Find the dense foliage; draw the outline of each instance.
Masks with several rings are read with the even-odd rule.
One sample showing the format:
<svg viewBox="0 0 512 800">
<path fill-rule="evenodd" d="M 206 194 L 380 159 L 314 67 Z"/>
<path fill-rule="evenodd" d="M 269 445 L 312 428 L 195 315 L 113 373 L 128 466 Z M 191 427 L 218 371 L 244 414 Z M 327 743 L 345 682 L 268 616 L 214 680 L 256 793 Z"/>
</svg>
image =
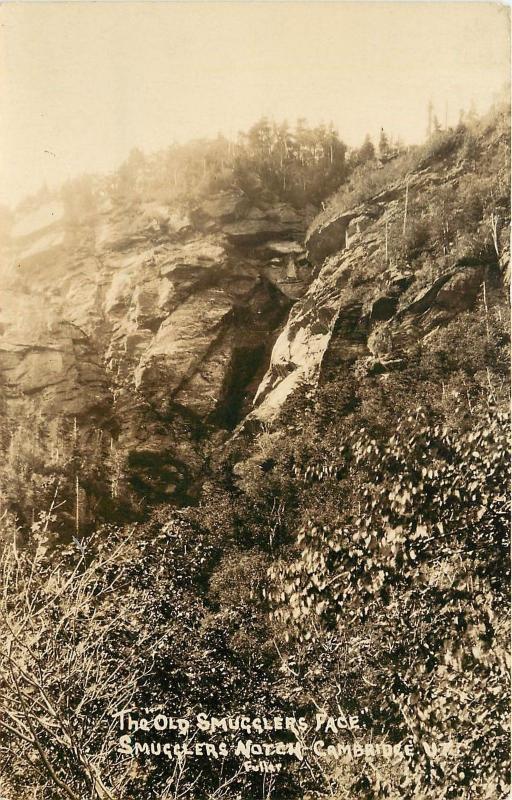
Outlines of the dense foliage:
<svg viewBox="0 0 512 800">
<path fill-rule="evenodd" d="M 371 156 L 367 145 L 346 158 L 347 149 L 333 125 L 309 126 L 305 120 L 298 120 L 295 126 L 262 118 L 246 132 L 240 132 L 234 141 L 220 134 L 214 139 L 202 139 L 182 144 L 174 143 L 164 151 L 147 155 L 135 147 L 115 173 L 105 176 L 84 175 L 70 180 L 57 192 L 64 205 L 68 225 L 81 224 L 108 200 L 117 205 L 134 207 L 143 202 L 160 202 L 182 207 L 192 205 L 206 196 L 228 189 L 237 189 L 254 201 L 284 200 L 295 206 L 318 205 L 344 181 L 353 168 Z M 37 194 L 23 201 L 19 208 L 28 208 L 51 198 L 56 194 L 45 185 Z M 7 208 L 3 214 L 0 208 L 1 228 L 8 232 L 11 222 Z"/>
<path fill-rule="evenodd" d="M 507 609 L 509 574 L 507 419 L 496 411 L 474 421 L 473 428 L 462 435 L 450 433 L 443 425 L 429 425 L 420 408 L 414 414 L 399 423 L 395 434 L 384 441 L 357 430 L 329 455 L 307 466 L 297 466 L 297 475 L 308 481 L 339 481 L 337 515 L 314 509 L 298 533 L 296 557 L 272 567 L 274 616 L 299 643 L 288 648 L 295 663 L 300 652 L 302 687 L 308 687 L 318 704 L 365 707 L 367 728 L 378 741 L 412 741 L 415 754 L 405 763 L 386 770 L 368 758 L 349 782 L 342 772 L 333 773 L 342 797 L 450 798 L 507 796 L 508 720 Z"/>
<path fill-rule="evenodd" d="M 212 194 L 226 190 L 238 190 L 254 202 L 285 201 L 298 208 L 318 207 L 353 174 L 366 168 L 375 174 L 375 167 L 406 150 L 400 142 L 389 143 L 385 134 L 377 150 L 368 135 L 360 148 L 348 148 L 332 123 L 312 126 L 304 119 L 298 119 L 293 126 L 286 121 L 278 122 L 263 117 L 246 131 L 240 131 L 235 139 L 229 139 L 220 133 L 215 139 L 200 139 L 185 143 L 174 143 L 163 151 L 147 154 L 135 147 L 115 172 L 104 176 L 85 174 L 69 180 L 57 190 L 49 189 L 45 183 L 38 192 L 19 203 L 19 210 L 26 210 L 57 197 L 63 202 L 68 226 L 81 225 L 108 203 L 132 209 L 145 202 L 167 204 L 181 208 L 189 206 Z M 8 236 L 13 222 L 12 210 L 0 208 L 0 235 Z"/>
<path fill-rule="evenodd" d="M 256 560 L 259 571 L 245 554 L 236 565 L 236 579 L 249 588 L 227 599 L 233 565 L 223 565 L 224 582 L 208 584 L 208 577 L 220 556 L 219 541 L 183 514 L 162 509 L 148 524 L 127 529 L 103 528 L 86 540 L 55 551 L 46 532 L 34 533 L 29 547 L 19 551 L 15 541 L 4 547 L 2 562 L 3 593 L 0 600 L 0 744 L 3 754 L 0 782 L 3 797 L 82 800 L 86 797 L 105 798 L 217 797 L 242 797 L 251 791 L 252 775 L 239 776 L 238 760 L 224 758 L 221 776 L 208 759 L 169 758 L 143 754 L 136 760 L 119 757 L 119 711 L 128 709 L 135 720 L 162 712 L 174 718 L 191 718 L 199 712 L 209 714 L 247 711 L 252 716 L 279 710 L 269 671 L 274 656 L 266 644 L 268 634 L 261 622 L 261 613 L 251 607 L 248 594 L 267 564 Z M 183 744 L 183 739 L 168 731 L 132 734 L 134 743 Z M 281 784 L 282 797 L 288 796 L 286 783 Z M 206 738 L 215 744 L 220 734 Z"/>
<path fill-rule="evenodd" d="M 124 466 L 124 462 L 117 451 L 112 435 L 104 428 L 91 426 L 84 431 L 75 417 L 71 418 L 57 415 L 49 421 L 28 400 L 24 407 L 19 407 L 15 417 L 5 414 L 0 423 L 0 514 L 5 513 L 16 525 L 19 540 L 26 541 L 31 531 L 50 530 L 56 538 L 67 539 L 73 534 L 79 537 L 91 531 L 102 521 L 129 516 L 130 508 L 120 490 Z"/>
</svg>

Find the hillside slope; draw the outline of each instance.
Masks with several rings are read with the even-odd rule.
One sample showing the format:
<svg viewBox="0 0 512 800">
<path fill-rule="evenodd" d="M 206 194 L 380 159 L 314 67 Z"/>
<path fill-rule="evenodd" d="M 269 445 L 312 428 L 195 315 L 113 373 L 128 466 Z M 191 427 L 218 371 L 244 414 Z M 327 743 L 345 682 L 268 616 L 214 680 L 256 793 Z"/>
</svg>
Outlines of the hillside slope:
<svg viewBox="0 0 512 800">
<path fill-rule="evenodd" d="M 318 215 L 313 207 L 295 208 L 256 187 L 252 195 L 230 187 L 178 205 L 103 196 L 98 206 L 71 218 L 58 203 L 36 203 L 19 213 L 2 257 L 0 353 L 0 514 L 3 540 L 0 563 L 6 590 L 0 594 L 0 743 L 6 758 L 0 789 L 8 800 L 93 798 L 228 800 L 505 800 L 509 795 L 509 371 L 510 128 L 508 111 L 497 111 L 472 127 L 436 133 L 425 145 L 383 162 L 373 158 L 355 169 Z M 131 730 L 141 754 L 119 751 L 115 715 L 129 704 L 135 716 L 163 712 L 186 721 L 200 714 L 236 722 L 210 735 L 223 761 L 203 751 L 200 732 L 197 757 L 162 758 L 162 743 L 188 748 L 180 730 Z M 286 740 L 289 758 L 271 750 L 264 769 L 247 769 L 236 751 L 241 713 L 257 721 L 243 723 L 260 756 L 273 734 Z"/>
<path fill-rule="evenodd" d="M 487 280 L 494 287 L 508 281 L 510 213 L 508 201 L 507 156 L 508 134 L 502 121 L 491 123 L 472 144 L 473 154 L 463 134 L 447 136 L 416 158 L 416 163 L 403 165 L 403 175 L 359 205 L 322 215 L 312 225 L 305 240 L 309 259 L 321 269 L 304 297 L 294 307 L 272 353 L 270 366 L 258 389 L 252 418 L 268 422 L 274 418 L 289 395 L 300 386 L 316 386 L 322 369 L 352 369 L 356 364 L 360 377 L 402 369 L 415 354 L 418 345 L 461 313 L 474 308 Z"/>
</svg>

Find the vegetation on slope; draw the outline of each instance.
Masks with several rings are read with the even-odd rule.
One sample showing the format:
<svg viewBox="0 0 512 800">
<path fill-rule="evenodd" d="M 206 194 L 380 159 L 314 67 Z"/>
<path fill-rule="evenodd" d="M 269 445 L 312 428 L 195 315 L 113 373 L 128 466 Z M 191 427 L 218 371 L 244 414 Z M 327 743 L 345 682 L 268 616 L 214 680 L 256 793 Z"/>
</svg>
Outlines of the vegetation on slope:
<svg viewBox="0 0 512 800">
<path fill-rule="evenodd" d="M 510 214 L 507 183 L 508 139 L 505 116 L 498 115 L 474 130 L 449 133 L 426 145 L 415 168 L 429 160 L 441 176 L 436 202 L 427 208 L 421 196 L 410 197 L 409 232 L 390 231 L 390 257 L 397 266 L 407 265 L 415 275 L 415 293 L 450 262 L 474 258 L 488 267 L 476 305 L 418 342 L 414 354 L 393 373 L 362 376 L 356 364 L 345 370 L 330 369 L 318 387 L 292 396 L 275 425 L 259 435 L 254 446 L 239 436 L 212 460 L 199 505 L 185 509 L 159 508 L 145 524 L 100 528 L 94 536 L 54 549 L 61 509 L 51 506 L 51 489 L 23 501 L 35 511 L 29 539 L 19 544 L 19 532 L 33 513 L 4 514 L 3 594 L 0 600 L 0 736 L 4 757 L 0 786 L 6 798 L 137 800 L 143 798 L 299 798 L 328 796 L 343 800 L 488 800 L 508 797 L 507 695 L 509 542 L 508 415 L 509 323 L 498 264 L 505 245 Z M 240 761 L 176 760 L 151 755 L 124 760 L 116 750 L 116 712 L 121 704 L 139 713 L 197 714 L 300 715 L 358 713 L 362 726 L 343 742 L 363 747 L 360 757 L 327 761 L 307 751 L 303 764 L 290 760 L 281 774 L 264 778 L 239 771 Z M 411 169 L 411 162 L 399 159 L 367 169 L 369 188 L 341 190 L 327 213 L 355 204 Z M 10 463 L 2 465 L 3 492 L 13 492 L 15 474 L 31 474 L 31 449 L 17 446 Z M 363 750 L 367 742 L 409 746 L 406 757 L 381 761 Z M 70 430 L 68 454 L 61 465 L 72 505 L 77 457 Z M 462 156 L 467 171 L 456 192 L 443 189 L 443 174 Z"/>
</svg>

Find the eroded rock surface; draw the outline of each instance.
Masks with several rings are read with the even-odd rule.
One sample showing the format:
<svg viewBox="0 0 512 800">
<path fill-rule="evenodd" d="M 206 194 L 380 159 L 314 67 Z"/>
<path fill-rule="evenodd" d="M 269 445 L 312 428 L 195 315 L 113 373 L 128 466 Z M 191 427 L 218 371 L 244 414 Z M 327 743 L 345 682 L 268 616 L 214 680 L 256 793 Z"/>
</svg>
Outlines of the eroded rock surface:
<svg viewBox="0 0 512 800">
<path fill-rule="evenodd" d="M 322 214 L 309 230 L 306 239 L 309 260 L 320 266 L 320 271 L 306 293 L 292 308 L 287 322 L 273 348 L 269 367 L 258 389 L 254 403 L 255 408 L 244 422 L 243 428 L 250 429 L 257 423 L 269 423 L 276 419 L 285 402 L 297 389 L 315 386 L 329 365 L 348 370 L 359 364 L 361 373 L 378 374 L 403 366 L 421 340 L 459 314 L 472 308 L 481 294 L 484 280 L 493 280 L 491 267 L 485 258 L 463 264 L 444 259 L 439 265 L 441 274 L 414 294 L 415 274 L 412 269 L 398 268 L 386 261 L 386 232 L 393 223 L 403 224 L 405 192 L 416 193 L 426 205 L 435 197 L 435 189 L 443 179 L 448 186 L 456 184 L 463 173 L 460 164 L 455 164 L 441 177 L 437 172 L 422 168 L 360 206 L 326 217 Z M 506 258 L 501 258 L 498 272 L 506 273 Z"/>
<path fill-rule="evenodd" d="M 207 462 L 210 439 L 225 439 L 231 431 L 261 429 L 277 420 L 285 402 L 297 390 L 314 386 L 332 370 L 338 375 L 357 369 L 358 378 L 385 374 L 408 363 L 420 342 L 458 315 L 475 306 L 492 269 L 508 278 L 509 250 L 504 246 L 492 265 L 484 259 L 452 259 L 446 252 L 424 253 L 420 237 L 415 245 L 430 266 L 418 268 L 415 257 L 388 258 L 389 231 L 396 231 L 402 248 L 408 223 L 405 212 L 406 197 L 418 203 L 419 234 L 423 210 L 436 205 L 440 186 L 446 192 L 457 190 L 465 174 L 464 162 L 456 155 L 444 162 L 423 164 L 362 204 L 314 218 L 314 207 L 299 211 L 282 202 L 253 201 L 236 189 L 217 193 L 189 208 L 171 207 L 158 202 L 126 203 L 105 197 L 94 212 L 70 220 L 59 203 L 46 203 L 17 215 L 12 239 L 1 252 L 0 347 L 0 404 L 11 417 L 27 400 L 46 414 L 76 416 L 82 424 L 108 428 L 132 472 L 132 483 L 141 494 L 163 501 L 186 497 Z"/>
<path fill-rule="evenodd" d="M 81 425 L 93 424 L 113 429 L 145 493 L 155 479 L 163 496 L 192 481 L 204 458 L 203 448 L 213 430 L 234 427 L 248 407 L 267 364 L 269 351 L 292 303 L 306 290 L 313 276 L 302 242 L 312 212 L 300 213 L 282 203 L 254 206 L 239 192 L 221 192 L 188 210 L 148 202 L 137 207 L 106 201 L 92 214 L 70 221 L 59 203 L 48 203 L 18 215 L 10 243 L 2 250 L 0 317 L 0 389 L 3 408 L 13 417 L 28 400 L 45 414 L 76 416 Z"/>
</svg>

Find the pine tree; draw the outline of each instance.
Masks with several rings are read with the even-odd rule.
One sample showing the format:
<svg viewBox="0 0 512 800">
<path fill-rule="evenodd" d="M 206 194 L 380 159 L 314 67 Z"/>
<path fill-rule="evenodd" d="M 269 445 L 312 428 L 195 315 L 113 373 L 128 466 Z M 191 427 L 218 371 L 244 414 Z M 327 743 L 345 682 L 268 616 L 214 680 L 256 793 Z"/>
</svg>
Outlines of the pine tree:
<svg viewBox="0 0 512 800">
<path fill-rule="evenodd" d="M 390 152 L 389 142 L 388 137 L 383 128 L 382 127 L 379 140 L 379 156 L 381 159 L 385 159 L 389 156 Z"/>
<path fill-rule="evenodd" d="M 362 164 L 372 160 L 375 158 L 375 148 L 372 142 L 369 134 L 367 134 L 361 147 L 358 151 L 358 162 Z"/>
</svg>

